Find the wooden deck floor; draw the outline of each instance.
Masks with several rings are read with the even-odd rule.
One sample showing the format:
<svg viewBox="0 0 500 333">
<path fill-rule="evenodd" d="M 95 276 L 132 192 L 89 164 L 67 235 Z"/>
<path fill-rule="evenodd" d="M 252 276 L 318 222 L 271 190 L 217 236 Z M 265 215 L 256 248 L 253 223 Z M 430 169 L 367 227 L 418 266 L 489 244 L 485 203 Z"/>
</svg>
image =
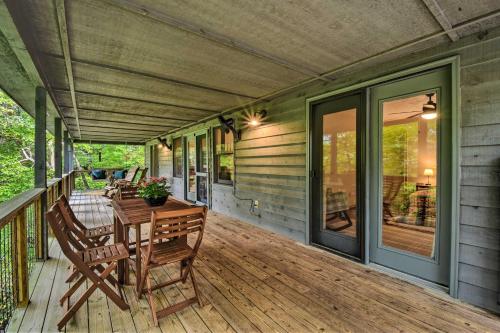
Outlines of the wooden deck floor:
<svg viewBox="0 0 500 333">
<path fill-rule="evenodd" d="M 463 304 L 444 295 L 391 277 L 367 267 L 314 248 L 303 246 L 279 236 L 220 214 L 210 213 L 205 236 L 195 268 L 203 299 L 203 308 L 196 305 L 162 319 L 158 328 L 153 327 L 148 305 L 144 299 L 137 301 L 131 286 L 124 287 L 126 299 L 131 307 L 129 311 L 121 311 L 99 291 L 95 292 L 66 327 L 66 332 L 308 332 L 315 331 L 334 332 L 341 331 L 364 332 L 500 332 L 500 318 L 477 308 Z M 29 332 L 54 331 L 62 312 L 57 301 L 68 287 L 65 282 L 68 264 L 56 242 L 50 244 L 50 260 L 37 265 L 31 277 L 31 303 L 27 308 L 16 312 L 9 327 L 9 332 Z M 90 225 L 111 223 L 112 211 L 101 196 L 76 193 L 70 201 L 80 219 Z M 156 295 L 158 303 L 166 304 L 184 299 L 194 294 L 188 283 L 158 291 Z M 161 279 L 173 272 L 167 269 L 156 273 L 155 279 Z"/>
</svg>

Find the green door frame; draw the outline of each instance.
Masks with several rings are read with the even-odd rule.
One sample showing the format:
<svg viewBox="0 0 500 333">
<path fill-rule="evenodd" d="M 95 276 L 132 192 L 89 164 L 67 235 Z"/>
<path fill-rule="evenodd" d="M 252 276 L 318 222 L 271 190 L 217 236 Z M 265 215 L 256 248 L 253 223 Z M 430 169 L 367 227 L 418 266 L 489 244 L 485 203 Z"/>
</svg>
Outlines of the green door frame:
<svg viewBox="0 0 500 333">
<path fill-rule="evenodd" d="M 334 90 L 320 95 L 307 98 L 305 102 L 306 124 L 306 207 L 305 244 L 311 244 L 312 212 L 311 188 L 312 142 L 312 103 L 334 96 L 361 89 L 367 89 L 372 86 L 382 83 L 403 78 L 412 75 L 445 66 L 451 66 L 451 112 L 452 118 L 451 125 L 452 141 L 451 164 L 451 233 L 450 268 L 449 295 L 456 298 L 458 294 L 458 256 L 459 234 L 459 171 L 460 121 L 460 95 L 459 91 L 460 73 L 460 57 L 457 55 L 428 63 L 416 65 L 410 68 L 389 74 L 380 76 L 366 81 Z M 366 214 L 364 234 L 365 243 L 364 250 L 364 264 L 370 264 L 369 242 L 370 238 L 369 230 L 370 222 L 370 214 Z M 369 156 L 365 156 L 367 163 L 365 177 L 365 190 L 369 191 L 370 181 L 368 172 L 370 169 Z M 365 125 L 368 128 L 365 145 L 369 143 L 371 133 L 368 121 L 370 117 L 366 117 L 367 121 Z M 370 112 L 370 97 L 368 92 L 366 103 L 368 112 Z M 365 203 L 365 211 L 369 213 L 370 203 L 368 198 Z"/>
<path fill-rule="evenodd" d="M 184 161 L 184 193 L 185 199 L 187 199 L 188 187 L 188 138 L 194 136 L 195 140 L 196 150 L 197 146 L 196 137 L 200 135 L 206 135 L 207 153 L 207 165 L 208 169 L 206 179 L 207 177 L 207 201 L 206 205 L 211 208 L 211 183 L 211 158 L 210 160 L 211 149 L 210 128 L 209 127 L 183 134 L 183 143 L 184 153 L 183 157 Z M 197 166 L 198 160 L 198 154 L 196 151 L 196 155 L 195 162 Z M 199 203 L 198 201 L 195 202 Z M 197 183 L 196 186 L 197 189 Z"/>
</svg>

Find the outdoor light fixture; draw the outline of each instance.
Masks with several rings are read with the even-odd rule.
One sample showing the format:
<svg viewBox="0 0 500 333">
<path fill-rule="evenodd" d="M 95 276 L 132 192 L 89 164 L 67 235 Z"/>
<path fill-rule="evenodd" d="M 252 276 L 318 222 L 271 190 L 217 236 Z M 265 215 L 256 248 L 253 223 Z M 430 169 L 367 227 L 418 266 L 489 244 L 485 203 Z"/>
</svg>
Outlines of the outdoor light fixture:
<svg viewBox="0 0 500 333">
<path fill-rule="evenodd" d="M 172 151 L 172 144 L 168 145 L 166 137 L 165 139 L 163 139 L 160 137 L 157 138 L 159 142 L 162 146 L 167 148 L 170 151 Z"/>
<path fill-rule="evenodd" d="M 434 97 L 434 93 L 430 93 L 425 95 L 430 99 L 423 105 L 421 117 L 426 120 L 431 120 L 436 118 L 437 116 L 437 108 L 436 104 L 432 99 L 433 95 Z"/>
<path fill-rule="evenodd" d="M 237 143 L 241 138 L 241 131 L 235 129 L 235 123 L 233 118 L 225 119 L 222 115 L 217 117 L 221 126 L 225 133 L 229 133 L 230 130 L 233 134 L 234 139 Z"/>
<path fill-rule="evenodd" d="M 263 110 L 256 112 L 248 118 L 248 125 L 252 127 L 254 127 L 259 126 L 262 122 L 262 120 L 266 117 L 267 113 L 267 111 L 266 110 Z"/>
</svg>

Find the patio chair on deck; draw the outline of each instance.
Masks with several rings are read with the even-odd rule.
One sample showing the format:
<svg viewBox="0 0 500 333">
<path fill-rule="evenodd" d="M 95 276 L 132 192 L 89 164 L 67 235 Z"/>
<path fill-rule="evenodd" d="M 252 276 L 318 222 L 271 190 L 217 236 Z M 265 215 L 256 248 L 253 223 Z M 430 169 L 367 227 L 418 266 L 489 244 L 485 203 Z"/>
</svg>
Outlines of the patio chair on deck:
<svg viewBox="0 0 500 333">
<path fill-rule="evenodd" d="M 55 201 L 60 207 L 61 211 L 65 217 L 69 227 L 77 238 L 78 244 L 73 244 L 74 247 L 80 250 L 88 248 L 104 246 L 109 241 L 110 237 L 114 232 L 113 224 L 99 226 L 92 228 L 88 228 L 80 222 L 75 215 L 64 194 Z M 67 283 L 72 281 L 79 275 L 78 271 L 74 265 L 70 265 L 70 273 L 66 281 Z"/>
<path fill-rule="evenodd" d="M 146 292 L 155 325 L 158 326 L 158 318 L 164 317 L 197 302 L 201 306 L 198 289 L 193 272 L 192 266 L 200 246 L 203 235 L 207 212 L 206 206 L 173 211 L 153 212 L 149 240 L 149 244 L 143 246 L 142 254 L 142 258 L 136 260 L 142 260 L 143 268 L 140 284 L 140 295 Z M 180 282 L 185 283 L 189 273 L 194 288 L 195 296 L 191 298 L 157 311 L 155 306 L 152 291 L 161 288 Z M 150 271 L 155 268 L 174 263 L 179 263 L 180 267 L 180 277 L 152 286 L 150 275 Z M 196 235 L 196 240 L 192 248 L 188 243 L 188 234 Z M 143 290 L 145 283 L 147 287 Z"/>
<path fill-rule="evenodd" d="M 110 198 L 114 198 L 114 197 L 117 193 L 119 188 L 126 186 L 136 186 L 142 182 L 145 178 L 148 170 L 147 166 L 146 168 L 138 169 L 136 176 L 130 181 L 131 182 L 122 180 L 116 182 L 116 186 L 114 190 L 109 191 L 107 195 Z"/>
<path fill-rule="evenodd" d="M 384 221 L 390 220 L 393 216 L 391 209 L 391 205 L 393 201 L 399 193 L 400 190 L 404 181 L 404 176 L 383 176 L 383 217 Z"/>
<path fill-rule="evenodd" d="M 46 214 L 47 219 L 64 254 L 82 275 L 78 281 L 70 287 L 60 300 L 61 305 L 66 304 L 67 309 L 61 320 L 57 324 L 58 329 L 61 330 L 87 300 L 94 291 L 98 288 L 121 309 L 125 310 L 129 308 L 128 304 L 123 300 L 119 284 L 111 274 L 117 266 L 118 261 L 128 258 L 128 251 L 122 243 L 105 246 L 93 247 L 82 249 L 82 245 L 79 239 L 80 235 L 76 234 L 71 226 L 71 222 L 63 212 L 59 203 L 55 203 Z M 70 298 L 87 279 L 92 283 L 74 304 L 70 306 Z"/>
<path fill-rule="evenodd" d="M 120 200 L 135 199 L 139 197 L 138 194 L 138 187 L 136 186 L 122 186 L 120 187 L 119 187 L 115 196 L 114 195 L 114 199 Z"/>
<path fill-rule="evenodd" d="M 139 170 L 139 167 L 131 167 L 127 173 L 126 177 L 123 179 L 117 179 L 111 182 L 111 184 L 105 187 L 104 197 L 105 196 L 109 196 L 110 191 L 111 192 L 116 191 L 119 185 L 130 185 L 136 176 Z"/>
</svg>

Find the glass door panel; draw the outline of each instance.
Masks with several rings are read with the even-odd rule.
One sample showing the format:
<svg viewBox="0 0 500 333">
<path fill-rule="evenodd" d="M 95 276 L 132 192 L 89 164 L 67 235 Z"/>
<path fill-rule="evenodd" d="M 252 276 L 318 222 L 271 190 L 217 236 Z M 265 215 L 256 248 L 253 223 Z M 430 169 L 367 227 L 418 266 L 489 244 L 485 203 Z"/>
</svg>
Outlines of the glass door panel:
<svg viewBox="0 0 500 333">
<path fill-rule="evenodd" d="M 196 167 L 195 169 L 196 163 L 196 144 L 195 137 L 189 137 L 187 140 L 187 191 L 186 198 L 192 201 L 196 201 Z"/>
<path fill-rule="evenodd" d="M 208 155 L 207 134 L 203 134 L 196 137 L 197 161 L 196 180 L 197 178 L 197 191 L 196 200 L 206 204 L 208 201 L 208 195 L 207 191 L 208 187 L 207 185 L 208 169 Z"/>
<path fill-rule="evenodd" d="M 452 186 L 451 169 L 452 134 L 451 129 L 451 76 L 449 68 L 441 68 L 434 71 L 401 80 L 380 85 L 371 89 L 371 116 L 370 125 L 373 131 L 370 141 L 370 246 L 370 261 L 445 286 L 449 285 L 450 270 Z"/>
<path fill-rule="evenodd" d="M 362 172 L 360 165 L 362 132 L 359 125 L 364 112 L 363 107 L 363 94 L 359 93 L 354 95 L 332 99 L 314 105 L 312 109 L 313 115 L 312 167 L 313 177 L 311 181 L 313 209 L 312 222 L 312 241 L 317 244 L 361 259 L 361 248 L 362 214 L 359 203 L 362 192 L 360 191 Z"/>
<path fill-rule="evenodd" d="M 356 175 L 357 146 L 356 123 L 356 109 L 350 109 L 329 114 L 323 116 L 323 170 L 322 174 L 323 180 L 323 215 L 322 219 L 323 229 L 334 232 L 340 233 L 349 237 L 357 238 L 356 223 L 356 208 L 357 204 Z"/>
<path fill-rule="evenodd" d="M 383 119 L 382 140 L 382 150 L 383 200 L 381 209 L 383 213 L 382 245 L 434 259 L 434 249 L 437 220 L 436 208 L 439 204 L 436 194 L 437 186 L 435 175 L 438 175 L 437 152 L 437 122 L 435 110 L 423 119 L 422 107 L 428 104 L 430 109 L 439 103 L 437 92 L 430 92 L 426 94 L 418 94 L 414 96 L 399 98 L 393 100 L 382 102 L 381 111 Z"/>
</svg>

